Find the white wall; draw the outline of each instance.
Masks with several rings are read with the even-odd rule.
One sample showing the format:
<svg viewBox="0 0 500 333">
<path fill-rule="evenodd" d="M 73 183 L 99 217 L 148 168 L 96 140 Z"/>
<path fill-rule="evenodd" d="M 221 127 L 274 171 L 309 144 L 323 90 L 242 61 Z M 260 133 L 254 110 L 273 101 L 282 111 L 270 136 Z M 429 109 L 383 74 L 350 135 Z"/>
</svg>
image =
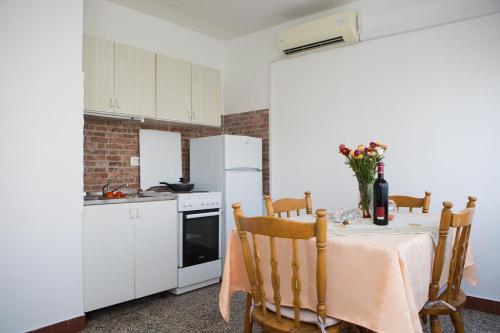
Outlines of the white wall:
<svg viewBox="0 0 500 333">
<path fill-rule="evenodd" d="M 367 40 L 383 36 L 440 24 L 472 17 L 500 10 L 500 1 L 492 0 L 362 0 L 355 3 L 290 22 L 235 39 L 225 43 L 224 101 L 226 114 L 265 109 L 269 107 L 269 64 L 282 58 L 277 45 L 277 32 L 286 27 L 318 17 L 326 16 L 350 8 L 354 8 L 358 10 L 360 17 L 361 40 Z"/>
<path fill-rule="evenodd" d="M 500 226 L 498 219 L 500 175 L 498 171 L 500 160 L 496 147 L 500 139 L 500 13 L 488 16 L 414 32 L 369 41 L 355 45 L 276 62 L 271 65 L 271 133 L 271 192 L 274 197 L 289 196 L 300 196 L 304 190 L 312 190 L 315 208 L 354 207 L 357 200 L 356 181 L 337 149 L 341 143 L 351 146 L 376 140 L 387 143 L 386 176 L 393 194 L 423 195 L 426 190 L 433 191 L 431 210 L 438 213 L 444 200 L 453 200 L 458 211 L 464 207 L 468 195 L 478 196 L 477 210 L 472 233 L 472 247 L 478 269 L 479 285 L 475 288 L 468 288 L 469 294 L 484 298 L 500 300 L 500 267 L 498 259 Z"/>
<path fill-rule="evenodd" d="M 119 42 L 129 45 L 214 68 L 223 70 L 223 43 L 220 41 L 174 24 L 104 0 L 84 0 L 84 32 L 89 35 Z"/>
<path fill-rule="evenodd" d="M 0 332 L 22 332 L 83 315 L 82 284 L 82 234 L 81 229 L 83 178 L 83 79 L 81 71 L 83 4 L 81 0 L 24 1 L 12 0 L 1 0 L 0 5 L 0 43 L 2 47 L 0 66 L 0 144 L 2 148 L 0 179 L 1 188 L 0 195 Z"/>
</svg>

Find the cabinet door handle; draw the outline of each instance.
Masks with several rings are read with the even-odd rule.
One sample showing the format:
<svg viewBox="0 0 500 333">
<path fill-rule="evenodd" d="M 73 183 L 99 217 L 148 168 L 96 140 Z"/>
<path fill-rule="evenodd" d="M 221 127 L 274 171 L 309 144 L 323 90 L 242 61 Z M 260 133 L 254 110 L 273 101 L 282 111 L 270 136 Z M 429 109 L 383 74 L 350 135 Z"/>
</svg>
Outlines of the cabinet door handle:
<svg viewBox="0 0 500 333">
<path fill-rule="evenodd" d="M 139 219 L 140 218 L 139 209 L 140 208 L 136 208 L 136 218 Z"/>
<path fill-rule="evenodd" d="M 133 219 L 134 218 L 132 208 L 129 208 L 129 219 Z"/>
<path fill-rule="evenodd" d="M 110 98 L 110 107 L 113 108 L 114 108 L 114 100 L 111 96 Z"/>
<path fill-rule="evenodd" d="M 195 110 L 192 110 L 192 119 L 195 119 L 196 117 L 196 115 Z"/>
<path fill-rule="evenodd" d="M 120 107 L 118 98 L 116 98 L 115 101 L 116 108 L 119 109 Z"/>
</svg>

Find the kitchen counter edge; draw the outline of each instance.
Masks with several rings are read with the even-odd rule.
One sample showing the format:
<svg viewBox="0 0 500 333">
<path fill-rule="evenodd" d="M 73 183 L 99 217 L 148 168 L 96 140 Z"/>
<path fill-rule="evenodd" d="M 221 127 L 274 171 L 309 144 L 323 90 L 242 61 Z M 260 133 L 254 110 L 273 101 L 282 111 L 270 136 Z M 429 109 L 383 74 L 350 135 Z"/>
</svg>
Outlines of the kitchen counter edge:
<svg viewBox="0 0 500 333">
<path fill-rule="evenodd" d="M 140 197 L 109 199 L 84 200 L 84 206 L 107 205 L 112 204 L 135 203 L 146 202 L 161 201 L 165 201 L 176 200 L 176 197 L 172 196 L 153 196 L 149 197 Z"/>
</svg>

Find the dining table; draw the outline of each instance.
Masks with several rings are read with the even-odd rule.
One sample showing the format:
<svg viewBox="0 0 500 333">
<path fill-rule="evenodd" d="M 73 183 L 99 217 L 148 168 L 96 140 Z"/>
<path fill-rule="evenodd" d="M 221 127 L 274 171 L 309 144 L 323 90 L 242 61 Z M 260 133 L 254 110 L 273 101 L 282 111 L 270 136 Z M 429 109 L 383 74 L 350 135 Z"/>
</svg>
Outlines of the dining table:
<svg viewBox="0 0 500 333">
<path fill-rule="evenodd" d="M 419 312 L 427 302 L 435 248 L 438 241 L 440 214 L 399 212 L 386 226 L 377 226 L 369 219 L 358 219 L 347 224 L 334 222 L 331 213 L 328 218 L 327 255 L 327 292 L 326 297 L 327 315 L 342 320 L 367 328 L 376 332 L 398 333 L 409 332 L 423 332 Z M 229 235 L 226 248 L 223 276 L 219 297 L 219 309 L 225 321 L 229 321 L 231 296 L 236 292 L 250 292 L 251 288 L 245 269 L 241 246 L 237 231 L 233 230 Z M 299 273 L 302 281 L 301 308 L 315 311 L 317 303 L 316 284 L 316 245 L 315 238 L 299 241 L 299 258 L 301 265 Z M 288 283 L 292 277 L 291 240 L 277 238 L 276 243 L 281 284 L 280 290 L 282 306 L 293 306 L 293 295 Z M 271 275 L 269 260 L 269 237 L 257 235 L 257 240 L 262 262 L 263 281 L 267 302 L 273 302 Z M 463 279 L 472 285 L 476 285 L 477 279 L 472 250 L 469 245 L 465 263 Z M 440 284 L 443 290 L 446 286 L 450 258 L 453 245 L 454 233 L 450 227 L 445 254 L 445 264 Z M 297 222 L 315 223 L 316 219 L 315 214 L 289 217 L 290 223 Z"/>
</svg>

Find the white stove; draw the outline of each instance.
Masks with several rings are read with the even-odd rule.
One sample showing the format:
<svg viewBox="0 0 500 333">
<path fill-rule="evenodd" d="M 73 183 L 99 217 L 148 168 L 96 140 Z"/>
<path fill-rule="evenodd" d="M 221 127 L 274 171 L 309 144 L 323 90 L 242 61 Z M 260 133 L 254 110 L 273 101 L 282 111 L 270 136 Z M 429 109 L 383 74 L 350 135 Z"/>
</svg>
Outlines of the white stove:
<svg viewBox="0 0 500 333">
<path fill-rule="evenodd" d="M 169 291 L 175 294 L 181 294 L 196 289 L 220 282 L 222 267 L 221 252 L 221 239 L 222 235 L 221 220 L 221 214 L 222 198 L 220 192 L 174 192 L 168 193 L 177 199 L 178 223 L 178 287 Z"/>
</svg>

